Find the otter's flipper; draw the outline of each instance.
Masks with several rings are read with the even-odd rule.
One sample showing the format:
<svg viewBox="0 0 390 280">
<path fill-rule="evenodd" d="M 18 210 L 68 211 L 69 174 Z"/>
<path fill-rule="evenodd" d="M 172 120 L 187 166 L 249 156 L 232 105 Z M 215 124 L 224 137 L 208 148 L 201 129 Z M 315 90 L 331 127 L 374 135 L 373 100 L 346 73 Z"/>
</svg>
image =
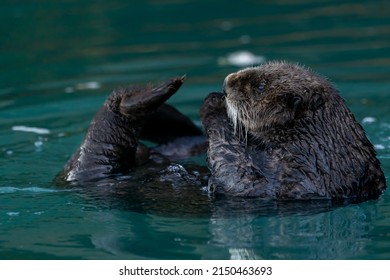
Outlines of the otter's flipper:
<svg viewBox="0 0 390 280">
<path fill-rule="evenodd" d="M 143 120 L 144 125 L 144 118 L 150 115 L 156 110 L 167 100 L 180 88 L 184 81 L 185 77 L 175 78 L 163 83 L 156 87 L 130 88 L 121 90 L 117 93 L 120 97 L 120 104 L 119 109 L 120 113 L 130 119 Z M 111 95 L 115 95 L 115 91 L 114 93 Z"/>
<path fill-rule="evenodd" d="M 60 176 L 67 181 L 72 181 L 76 180 L 87 181 L 102 178 L 110 175 L 126 172 L 137 163 L 137 153 L 139 133 L 143 126 L 149 114 L 151 114 L 179 89 L 183 82 L 184 78 L 174 78 L 156 87 L 151 86 L 126 88 L 115 91 L 109 96 L 99 111 L 97 112 L 92 121 L 85 137 L 80 147 L 68 162 Z"/>
</svg>

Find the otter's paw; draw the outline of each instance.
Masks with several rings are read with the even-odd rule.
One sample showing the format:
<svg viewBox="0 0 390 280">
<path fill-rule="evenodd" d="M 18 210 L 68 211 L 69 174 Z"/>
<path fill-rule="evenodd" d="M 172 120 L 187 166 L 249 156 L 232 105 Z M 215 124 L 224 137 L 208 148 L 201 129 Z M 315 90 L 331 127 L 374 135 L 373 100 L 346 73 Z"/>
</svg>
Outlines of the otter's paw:
<svg viewBox="0 0 390 280">
<path fill-rule="evenodd" d="M 226 115 L 226 109 L 224 95 L 221 93 L 216 92 L 212 92 L 204 100 L 199 112 L 201 120 L 204 121 L 211 117 L 215 118 L 216 116 L 220 115 L 225 117 Z"/>
</svg>

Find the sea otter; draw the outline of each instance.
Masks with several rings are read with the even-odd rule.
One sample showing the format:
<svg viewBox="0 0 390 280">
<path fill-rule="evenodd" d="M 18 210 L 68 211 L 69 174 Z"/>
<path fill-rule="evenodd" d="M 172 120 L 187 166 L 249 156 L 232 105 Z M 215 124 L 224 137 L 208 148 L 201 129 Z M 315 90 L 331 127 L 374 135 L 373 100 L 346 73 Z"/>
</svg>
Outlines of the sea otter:
<svg viewBox="0 0 390 280">
<path fill-rule="evenodd" d="M 94 181 L 111 176 L 126 174 L 132 168 L 147 162 L 152 156 L 149 148 L 139 142 L 141 138 L 159 143 L 169 147 L 176 146 L 166 144 L 176 140 L 187 139 L 188 149 L 202 149 L 202 145 L 205 141 L 202 131 L 192 123 L 190 119 L 180 113 L 175 108 L 163 103 L 177 91 L 184 81 L 184 77 L 172 79 L 155 87 L 149 86 L 130 87 L 116 90 L 110 95 L 92 120 L 82 144 L 67 163 L 62 172 L 57 176 L 56 181 L 62 180 L 76 182 L 83 182 Z M 160 157 L 165 151 L 160 148 L 157 160 L 161 162 L 165 159 Z M 168 171 L 174 168 L 167 165 Z M 167 152 L 172 155 L 172 150 Z M 184 171 L 180 170 L 182 176 Z"/>
<path fill-rule="evenodd" d="M 211 93 L 205 100 L 200 111 L 202 122 L 208 137 L 208 164 L 211 174 L 208 184 L 209 190 L 214 193 L 238 196 L 257 197 L 279 200 L 303 200 L 316 199 L 339 200 L 350 199 L 359 201 L 378 198 L 386 189 L 385 177 L 382 171 L 373 146 L 367 138 L 361 125 L 357 122 L 334 86 L 325 78 L 304 67 L 286 62 L 270 62 L 261 66 L 247 68 L 227 76 L 223 84 L 223 93 Z"/>
</svg>

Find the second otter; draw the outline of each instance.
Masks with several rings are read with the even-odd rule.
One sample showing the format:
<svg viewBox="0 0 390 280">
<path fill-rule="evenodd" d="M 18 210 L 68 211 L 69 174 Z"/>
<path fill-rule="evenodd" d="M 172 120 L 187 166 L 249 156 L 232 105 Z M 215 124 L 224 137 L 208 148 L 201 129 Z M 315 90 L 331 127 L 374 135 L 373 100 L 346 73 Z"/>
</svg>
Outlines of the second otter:
<svg viewBox="0 0 390 280">
<path fill-rule="evenodd" d="M 280 200 L 303 199 L 347 199 L 363 200 L 376 198 L 386 190 L 385 178 L 372 145 L 337 91 L 326 79 L 303 67 L 293 64 L 281 62 L 272 62 L 258 67 L 248 68 L 226 76 L 223 87 L 225 94 L 213 93 L 206 98 L 200 111 L 201 119 L 209 139 L 208 160 L 211 176 L 208 183 L 211 192 L 242 196 L 253 196 Z"/>
</svg>

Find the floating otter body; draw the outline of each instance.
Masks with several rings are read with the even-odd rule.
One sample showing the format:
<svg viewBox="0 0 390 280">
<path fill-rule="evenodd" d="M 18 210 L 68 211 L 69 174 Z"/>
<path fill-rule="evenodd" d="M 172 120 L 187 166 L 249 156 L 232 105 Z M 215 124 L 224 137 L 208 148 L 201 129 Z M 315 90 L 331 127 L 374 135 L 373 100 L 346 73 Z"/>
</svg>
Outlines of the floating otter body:
<svg viewBox="0 0 390 280">
<path fill-rule="evenodd" d="M 163 103 L 179 89 L 183 82 L 184 78 L 175 78 L 156 87 L 151 86 L 126 88 L 115 91 L 108 97 L 104 104 L 94 117 L 89 127 L 85 137 L 80 147 L 69 160 L 64 169 L 57 178 L 67 181 L 76 181 L 80 182 L 93 181 L 115 175 L 125 174 L 132 168 L 150 160 L 150 149 L 139 142 L 140 138 L 161 143 L 168 143 L 182 137 L 194 137 L 189 140 L 192 149 L 201 149 L 205 139 L 201 131 L 186 117 L 170 106 Z M 159 162 L 165 159 L 158 158 Z M 165 152 L 160 150 L 160 155 Z"/>
<path fill-rule="evenodd" d="M 350 199 L 363 200 L 376 198 L 386 190 L 385 178 L 372 145 L 337 91 L 327 80 L 307 69 L 294 64 L 275 62 L 256 67 L 248 68 L 226 76 L 223 87 L 224 94 L 212 93 L 206 98 L 200 112 L 202 122 L 208 136 L 208 162 L 211 173 L 208 186 L 211 192 L 239 196 L 252 196 L 278 200 L 315 199 Z"/>
</svg>

